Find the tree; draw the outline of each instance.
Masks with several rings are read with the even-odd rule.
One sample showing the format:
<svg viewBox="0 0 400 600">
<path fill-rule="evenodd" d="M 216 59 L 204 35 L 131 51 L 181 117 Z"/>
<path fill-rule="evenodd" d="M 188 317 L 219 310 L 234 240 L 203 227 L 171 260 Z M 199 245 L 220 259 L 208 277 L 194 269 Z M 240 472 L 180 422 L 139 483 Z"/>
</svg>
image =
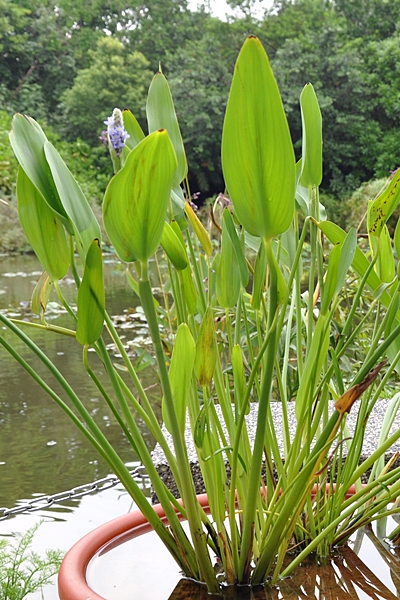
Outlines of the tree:
<svg viewBox="0 0 400 600">
<path fill-rule="evenodd" d="M 55 109 L 62 91 L 70 85 L 75 74 L 74 60 L 69 51 L 69 37 L 53 0 L 25 2 L 21 0 L 0 0 L 0 9 L 3 8 L 6 16 L 4 26 L 0 26 L 0 47 L 2 54 L 0 64 L 0 100 L 5 108 L 11 112 L 19 111 L 28 112 L 39 118 L 52 113 Z"/>
<path fill-rule="evenodd" d="M 373 40 L 383 40 L 395 34 L 400 18 L 400 0 L 331 0 L 337 14 L 343 16 L 345 20 L 349 37 Z"/>
<path fill-rule="evenodd" d="M 295 39 L 288 40 L 278 51 L 273 62 L 273 67 L 278 79 L 296 150 L 300 156 L 302 132 L 299 105 L 299 97 L 302 89 L 307 82 L 311 82 L 315 88 L 320 105 L 323 119 L 324 155 L 324 177 L 323 186 L 338 195 L 355 188 L 372 177 L 374 173 L 374 153 L 369 150 L 379 135 L 379 124 L 373 121 L 369 106 L 370 91 L 362 75 L 362 61 L 357 49 L 350 44 L 342 47 L 337 38 L 335 30 L 329 28 L 322 32 L 313 34 L 311 40 L 307 35 L 303 40 Z"/>
<path fill-rule="evenodd" d="M 312 40 L 312 35 L 318 33 L 328 25 L 333 26 L 342 25 L 332 3 L 328 0 L 275 0 L 271 10 L 267 12 L 264 19 L 260 25 L 260 36 L 265 44 L 269 57 L 273 58 L 278 50 L 289 40 L 296 39 L 305 40 L 308 35 Z M 314 51 L 319 51 L 313 43 Z"/>
<path fill-rule="evenodd" d="M 209 22 L 202 38 L 197 41 L 188 41 L 172 55 L 166 56 L 169 67 L 169 80 L 188 158 L 190 179 L 192 192 L 213 193 L 222 191 L 224 185 L 222 175 L 220 152 L 223 121 L 235 60 L 243 38 L 235 35 L 230 24 L 214 19 Z"/>
<path fill-rule="evenodd" d="M 382 177 L 398 166 L 400 159 L 396 132 L 400 123 L 398 79 L 397 75 L 399 54 L 395 22 L 386 25 L 380 21 L 379 12 L 382 4 L 382 12 L 396 16 L 400 8 L 400 2 L 395 0 L 391 6 L 374 0 L 281 0 L 275 3 L 275 13 L 269 16 L 262 25 L 263 34 L 272 48 L 274 70 L 280 85 L 296 149 L 300 153 L 302 131 L 298 99 L 303 86 L 309 81 L 314 85 L 321 106 L 324 136 L 324 187 L 337 195 L 345 195 L 373 177 Z M 385 33 L 393 35 L 387 39 L 381 39 Z"/>
<path fill-rule="evenodd" d="M 212 18 L 204 9 L 193 12 L 189 10 L 187 0 L 148 0 L 144 1 L 136 0 L 129 3 L 129 8 L 125 14 L 126 21 L 118 34 L 134 48 L 142 52 L 150 62 L 151 69 L 157 70 L 160 61 L 163 65 L 163 69 L 167 72 L 169 67 L 167 57 L 184 46 L 187 41 L 195 41 L 201 39 L 208 22 Z"/>
<path fill-rule="evenodd" d="M 367 46 L 361 45 L 365 67 L 364 77 L 370 91 L 371 99 L 371 111 L 375 121 L 379 122 L 380 128 L 379 136 L 374 147 L 374 154 L 376 158 L 374 169 L 374 175 L 378 177 L 387 176 L 388 169 L 395 170 L 400 164 L 399 128 L 400 124 L 400 35 L 396 32 L 392 37 L 383 40 L 371 41 Z"/>
<path fill-rule="evenodd" d="M 112 112 L 115 107 L 130 108 L 138 119 L 143 121 L 145 114 L 145 109 L 147 90 L 152 78 L 152 72 L 148 69 L 149 61 L 139 52 L 132 52 L 118 40 L 110 37 L 102 37 L 98 41 L 95 49 L 90 52 L 91 65 L 87 68 L 79 71 L 72 87 L 63 94 L 62 101 L 65 111 L 65 127 L 70 137 L 79 137 L 86 141 L 94 143 L 104 127 L 102 123 Z"/>
</svg>

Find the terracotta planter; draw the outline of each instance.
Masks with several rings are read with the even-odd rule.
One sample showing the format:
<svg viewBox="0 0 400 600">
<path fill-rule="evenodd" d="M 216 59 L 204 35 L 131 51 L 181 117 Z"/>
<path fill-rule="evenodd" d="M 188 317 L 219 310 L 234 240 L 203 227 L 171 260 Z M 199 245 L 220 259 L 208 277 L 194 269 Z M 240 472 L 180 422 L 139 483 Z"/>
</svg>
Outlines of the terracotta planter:
<svg viewBox="0 0 400 600">
<path fill-rule="evenodd" d="M 89 586 L 86 579 L 86 573 L 89 562 L 99 551 L 103 547 L 107 545 L 107 551 L 133 538 L 148 532 L 152 529 L 147 520 L 140 511 L 136 510 L 113 520 L 95 529 L 80 540 L 68 551 L 62 563 L 58 577 L 58 588 L 60 600 L 107 600 L 92 590 Z M 206 510 L 209 508 L 207 494 L 198 495 L 199 504 Z M 154 509 L 162 520 L 166 520 L 161 505 L 154 505 Z M 348 498 L 356 491 L 352 487 L 347 494 Z"/>
<path fill-rule="evenodd" d="M 107 600 L 92 590 L 89 586 L 86 579 L 86 573 L 89 562 L 103 546 L 107 545 L 107 549 L 111 549 L 115 546 L 152 530 L 147 520 L 139 509 L 104 524 L 86 535 L 69 550 L 62 562 L 58 577 L 58 589 L 60 600 Z M 208 499 L 206 493 L 198 496 L 199 503 L 206 511 L 208 508 Z M 161 505 L 154 505 L 154 509 L 162 520 L 166 520 L 164 512 Z"/>
</svg>

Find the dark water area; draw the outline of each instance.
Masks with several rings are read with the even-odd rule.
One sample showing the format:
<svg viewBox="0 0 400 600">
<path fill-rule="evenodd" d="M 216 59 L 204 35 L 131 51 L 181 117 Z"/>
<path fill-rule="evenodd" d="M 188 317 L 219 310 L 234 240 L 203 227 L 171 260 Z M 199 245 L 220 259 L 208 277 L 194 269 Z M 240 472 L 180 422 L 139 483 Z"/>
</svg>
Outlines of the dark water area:
<svg viewBox="0 0 400 600">
<path fill-rule="evenodd" d="M 109 473 L 109 467 L 102 461 L 70 420 L 4 349 L 0 346 L 0 507 L 12 507 L 20 499 L 27 499 L 37 495 L 56 493 L 97 479 Z M 133 463 L 137 458 L 126 442 L 111 412 L 104 402 L 82 365 L 82 348 L 73 338 L 29 327 L 29 334 L 54 362 L 81 397 L 85 399 L 85 404 L 113 445 L 117 448 L 125 462 Z M 38 320 L 29 311 L 29 302 L 34 286 L 41 274 L 41 268 L 35 256 L 0 257 L 0 309 L 6 309 L 8 316 L 21 319 Z M 134 308 L 138 302 L 127 283 L 123 265 L 111 255 L 105 258 L 106 304 L 110 316 L 122 315 L 124 310 Z M 8 331 L 2 330 L 2 335 L 18 349 L 56 391 L 62 393 L 52 377 L 48 375 L 42 364 L 30 356 L 20 341 Z M 48 321 L 60 326 L 72 328 L 71 318 L 59 309 L 55 292 L 51 299 Z M 75 288 L 68 276 L 61 284 L 63 294 L 71 304 L 76 303 Z M 96 355 L 91 352 L 90 358 L 92 368 L 101 375 L 102 366 Z M 143 373 L 144 384 L 152 373 Z M 148 438 L 149 447 L 154 442 Z"/>
</svg>

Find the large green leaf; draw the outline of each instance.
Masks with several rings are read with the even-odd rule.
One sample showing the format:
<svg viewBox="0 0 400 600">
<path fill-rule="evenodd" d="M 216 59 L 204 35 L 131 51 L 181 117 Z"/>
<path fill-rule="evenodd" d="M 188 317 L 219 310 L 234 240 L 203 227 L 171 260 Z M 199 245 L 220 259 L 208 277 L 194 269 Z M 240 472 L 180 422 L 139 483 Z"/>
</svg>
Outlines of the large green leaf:
<svg viewBox="0 0 400 600">
<path fill-rule="evenodd" d="M 113 177 L 108 186 L 104 197 L 103 210 L 104 224 L 110 239 L 116 251 L 121 259 L 127 262 L 138 260 L 148 260 L 155 252 L 161 241 L 174 172 L 176 167 L 176 159 L 174 150 L 166 130 L 160 130 L 151 134 L 139 143 L 130 153 L 123 168 Z"/>
<path fill-rule="evenodd" d="M 60 198 L 64 209 L 70 220 L 73 226 L 76 243 L 77 248 L 83 260 L 94 238 L 101 240 L 101 231 L 98 223 L 81 189 L 56 149 L 47 141 L 44 145 L 44 152 Z"/>
<path fill-rule="evenodd" d="M 234 206 L 236 217 L 250 234 L 266 238 L 271 238 L 288 230 L 294 211 L 295 183 L 295 160 L 291 137 L 278 88 L 266 54 L 259 40 L 251 35 L 246 41 L 240 53 L 236 64 L 225 117 L 222 140 L 222 166 L 227 187 Z"/>
<path fill-rule="evenodd" d="M 39 191 L 49 206 L 67 229 L 69 233 L 73 233 L 69 219 L 60 199 L 45 156 L 44 147 L 47 139 L 44 133 L 38 124 L 28 116 L 17 114 L 13 116 L 12 128 L 10 135 L 10 142 L 17 159 L 27 176 Z"/>
<path fill-rule="evenodd" d="M 17 183 L 18 212 L 21 225 L 28 239 L 38 258 L 52 281 L 61 280 L 66 274 L 69 266 L 70 258 L 68 245 L 63 225 L 45 201 L 42 195 L 20 166 L 18 174 Z"/>
<path fill-rule="evenodd" d="M 157 72 L 153 79 L 149 89 L 146 108 L 149 131 L 151 133 L 159 129 L 166 129 L 172 142 L 177 158 L 177 165 L 173 180 L 173 187 L 178 186 L 186 177 L 188 169 L 185 151 L 179 126 L 171 94 L 168 83 L 164 75 L 160 72 Z"/>
<path fill-rule="evenodd" d="M 103 276 L 102 254 L 99 242 L 99 240 L 94 239 L 87 253 L 83 277 L 79 290 L 77 303 L 78 313 L 78 320 L 77 324 L 76 337 L 79 343 L 86 345 L 93 344 L 100 336 L 103 330 L 105 307 L 105 294 Z"/>
<path fill-rule="evenodd" d="M 184 434 L 186 422 L 186 411 L 188 404 L 190 385 L 194 367 L 195 347 L 195 343 L 188 327 L 184 322 L 179 327 L 177 333 L 174 346 L 169 373 L 169 377 L 179 428 L 182 435 Z M 169 422 L 164 402 L 162 406 L 163 412 L 163 419 L 168 430 L 170 430 Z"/>
<path fill-rule="evenodd" d="M 312 85 L 309 82 L 303 89 L 300 98 L 303 134 L 302 143 L 302 168 L 300 181 L 301 185 L 306 187 L 315 186 L 319 186 L 322 180 L 322 118 L 316 95 Z"/>
</svg>

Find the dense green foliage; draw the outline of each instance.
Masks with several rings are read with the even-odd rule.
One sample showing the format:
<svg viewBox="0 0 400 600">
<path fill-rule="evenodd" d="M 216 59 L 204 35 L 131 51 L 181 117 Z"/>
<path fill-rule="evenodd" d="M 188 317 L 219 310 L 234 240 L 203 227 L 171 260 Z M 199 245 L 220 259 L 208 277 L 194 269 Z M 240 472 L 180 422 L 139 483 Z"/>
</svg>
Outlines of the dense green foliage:
<svg viewBox="0 0 400 600">
<path fill-rule="evenodd" d="M 139 121 L 145 117 L 145 101 L 147 90 L 152 78 L 152 73 L 148 68 L 149 63 L 143 54 L 137 51 L 131 52 L 120 42 L 116 39 L 111 37 L 103 37 L 98 40 L 94 50 L 89 51 L 91 64 L 88 68 L 80 70 L 71 88 L 65 91 L 61 99 L 65 107 L 66 129 L 72 134 L 79 132 L 79 136 L 88 141 L 94 143 L 104 127 L 103 123 L 110 111 L 109 107 L 120 106 L 129 106 Z"/>
<path fill-rule="evenodd" d="M 231 0 L 230 5 L 238 11 L 225 23 L 211 16 L 205 6 L 191 12 L 186 0 L 110 1 L 94 0 L 84 3 L 74 3 L 69 0 L 0 0 L 2 19 L 0 26 L 0 107 L 10 115 L 17 111 L 26 113 L 50 126 L 64 139 L 70 142 L 78 138 L 88 145 L 84 152 L 93 166 L 101 171 L 104 163 L 99 138 L 105 116 L 116 106 L 128 106 L 142 124 L 145 114 L 145 97 L 152 73 L 158 69 L 159 61 L 171 84 L 188 156 L 191 192 L 201 192 L 203 198 L 223 190 L 219 149 L 223 118 L 235 57 L 246 35 L 252 32 L 258 35 L 266 47 L 279 83 L 296 151 L 299 156 L 301 145 L 301 123 L 298 99 L 304 84 L 310 80 L 316 90 L 324 123 L 324 179 L 322 188 L 337 199 L 347 197 L 363 182 L 386 176 L 400 164 L 400 149 L 397 139 L 400 116 L 399 89 L 399 38 L 400 0 L 275 0 L 274 6 L 261 17 L 255 18 L 256 0 Z M 7 176 L 7 169 L 0 176 L 2 183 Z"/>
</svg>

